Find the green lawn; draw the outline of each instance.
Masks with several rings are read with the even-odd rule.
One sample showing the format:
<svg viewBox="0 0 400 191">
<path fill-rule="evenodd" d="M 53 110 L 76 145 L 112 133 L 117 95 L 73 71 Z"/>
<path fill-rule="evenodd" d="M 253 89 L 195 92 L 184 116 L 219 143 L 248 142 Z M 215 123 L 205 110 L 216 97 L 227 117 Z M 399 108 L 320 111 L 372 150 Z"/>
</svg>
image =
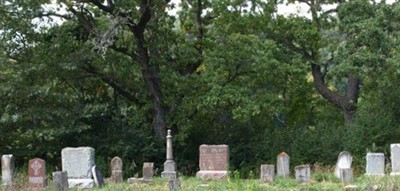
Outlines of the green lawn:
<svg viewBox="0 0 400 191">
<path fill-rule="evenodd" d="M 260 184 L 259 180 L 255 179 L 243 179 L 231 178 L 225 181 L 201 181 L 200 179 L 192 177 L 180 177 L 182 189 L 182 191 L 223 191 L 227 190 L 232 191 L 262 191 L 266 190 L 277 191 L 319 191 L 324 190 L 329 191 L 344 190 L 345 185 L 341 183 L 330 174 L 315 174 L 310 182 L 306 183 L 297 183 L 294 178 L 284 179 L 277 179 L 271 184 Z M 358 186 L 357 190 L 375 190 L 373 188 L 378 188 L 376 190 L 394 191 L 400 189 L 400 177 L 393 177 L 389 176 L 381 177 L 368 177 L 363 176 L 356 178 L 352 184 Z M 125 183 L 121 184 L 109 184 L 102 188 L 96 188 L 95 191 L 128 191 L 132 190 L 149 191 L 169 191 L 168 181 L 162 179 L 157 176 L 152 183 L 146 184 L 136 184 L 130 185 Z M 50 184 L 46 191 L 54 190 L 50 181 Z"/>
</svg>

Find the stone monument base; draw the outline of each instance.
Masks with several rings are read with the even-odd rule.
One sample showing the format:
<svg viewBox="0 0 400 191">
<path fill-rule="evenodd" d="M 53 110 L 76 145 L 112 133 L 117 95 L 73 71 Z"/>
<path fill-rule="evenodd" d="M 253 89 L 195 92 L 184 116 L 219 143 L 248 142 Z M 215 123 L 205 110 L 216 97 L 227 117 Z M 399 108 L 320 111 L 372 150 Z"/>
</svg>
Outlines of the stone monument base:
<svg viewBox="0 0 400 191">
<path fill-rule="evenodd" d="M 148 183 L 152 182 L 152 179 L 138 178 L 128 178 L 127 182 L 129 183 L 127 184 L 135 184 L 144 183 Z"/>
<path fill-rule="evenodd" d="M 68 179 L 68 187 L 70 188 L 85 189 L 89 189 L 94 188 L 95 183 L 93 179 Z"/>
<path fill-rule="evenodd" d="M 365 173 L 366 176 L 385 176 L 385 174 L 381 173 Z"/>
<path fill-rule="evenodd" d="M 222 180 L 227 179 L 228 173 L 228 171 L 198 171 L 195 176 L 203 180 Z"/>
</svg>

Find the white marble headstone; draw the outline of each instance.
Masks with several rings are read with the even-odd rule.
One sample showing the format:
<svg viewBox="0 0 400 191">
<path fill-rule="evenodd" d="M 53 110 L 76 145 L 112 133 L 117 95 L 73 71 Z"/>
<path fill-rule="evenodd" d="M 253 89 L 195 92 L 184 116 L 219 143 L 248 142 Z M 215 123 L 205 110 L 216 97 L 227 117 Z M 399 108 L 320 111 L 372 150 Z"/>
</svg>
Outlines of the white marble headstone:
<svg viewBox="0 0 400 191">
<path fill-rule="evenodd" d="M 385 175 L 384 171 L 385 163 L 385 157 L 383 153 L 367 153 L 366 160 L 367 164 L 366 165 L 366 175 L 379 176 L 383 176 Z"/>
<path fill-rule="evenodd" d="M 400 144 L 391 144 L 391 165 L 392 169 L 390 175 L 400 175 Z"/>
<path fill-rule="evenodd" d="M 345 151 L 344 151 L 339 154 L 335 169 L 335 176 L 340 179 L 341 177 L 340 169 L 347 169 L 351 168 L 352 162 L 352 156 L 349 152 Z"/>
</svg>

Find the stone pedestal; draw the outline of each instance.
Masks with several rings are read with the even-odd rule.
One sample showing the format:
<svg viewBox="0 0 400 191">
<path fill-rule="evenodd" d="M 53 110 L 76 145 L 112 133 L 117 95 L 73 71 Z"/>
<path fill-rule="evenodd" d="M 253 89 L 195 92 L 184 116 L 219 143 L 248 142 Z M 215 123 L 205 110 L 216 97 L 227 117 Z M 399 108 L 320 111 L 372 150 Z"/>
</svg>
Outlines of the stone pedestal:
<svg viewBox="0 0 400 191">
<path fill-rule="evenodd" d="M 385 163 L 385 157 L 383 153 L 367 153 L 366 160 L 367 164 L 366 165 L 366 174 L 364 175 L 373 176 L 383 176 L 385 175 L 384 171 Z"/>
<path fill-rule="evenodd" d="M 273 182 L 275 175 L 275 166 L 273 165 L 261 165 L 260 178 L 260 182 L 265 183 L 269 183 Z"/>
<path fill-rule="evenodd" d="M 90 189 L 95 187 L 95 181 L 92 179 L 68 179 L 68 184 L 69 188 L 84 189 Z"/>
<path fill-rule="evenodd" d="M 111 160 L 111 182 L 115 183 L 119 183 L 123 182 L 123 161 L 117 156 Z"/>
<path fill-rule="evenodd" d="M 176 179 L 177 177 L 176 167 L 176 163 L 172 160 L 167 160 L 164 164 L 164 170 L 161 174 L 161 177 L 168 179 Z"/>
<path fill-rule="evenodd" d="M 297 182 L 308 182 L 310 180 L 311 174 L 310 166 L 308 165 L 300 165 L 295 167 L 295 175 Z"/>
</svg>

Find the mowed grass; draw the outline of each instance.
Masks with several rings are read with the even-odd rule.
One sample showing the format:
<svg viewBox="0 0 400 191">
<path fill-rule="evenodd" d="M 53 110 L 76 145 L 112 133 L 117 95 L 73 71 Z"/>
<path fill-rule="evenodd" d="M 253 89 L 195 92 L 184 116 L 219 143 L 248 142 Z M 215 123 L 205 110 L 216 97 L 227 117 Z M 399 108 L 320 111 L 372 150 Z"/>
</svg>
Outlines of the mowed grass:
<svg viewBox="0 0 400 191">
<path fill-rule="evenodd" d="M 308 183 L 299 183 L 293 178 L 277 178 L 273 183 L 267 184 L 263 184 L 257 179 L 241 179 L 233 177 L 223 181 L 203 181 L 194 177 L 180 177 L 182 191 L 338 191 L 345 190 L 346 184 L 341 183 L 338 179 L 334 178 L 333 173 L 316 173 Z M 369 190 L 392 191 L 400 190 L 400 176 L 387 176 L 381 177 L 376 177 L 360 176 L 354 179 L 351 185 L 355 185 L 359 191 Z M 156 176 L 151 183 L 145 184 L 129 184 L 125 183 L 117 184 L 107 184 L 102 188 L 96 188 L 91 190 L 98 191 L 169 191 L 169 185 L 168 181 Z M 16 190 L 28 190 L 25 177 L 19 176 L 19 181 L 17 181 Z M 45 191 L 53 191 L 55 190 L 51 181 L 48 181 L 49 184 Z M 3 187 L 2 190 L 6 190 Z"/>
</svg>

